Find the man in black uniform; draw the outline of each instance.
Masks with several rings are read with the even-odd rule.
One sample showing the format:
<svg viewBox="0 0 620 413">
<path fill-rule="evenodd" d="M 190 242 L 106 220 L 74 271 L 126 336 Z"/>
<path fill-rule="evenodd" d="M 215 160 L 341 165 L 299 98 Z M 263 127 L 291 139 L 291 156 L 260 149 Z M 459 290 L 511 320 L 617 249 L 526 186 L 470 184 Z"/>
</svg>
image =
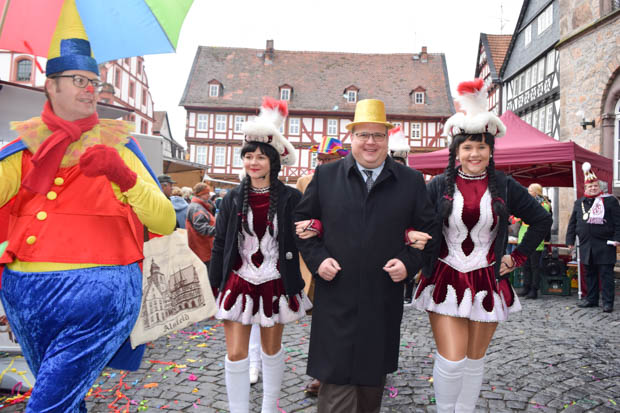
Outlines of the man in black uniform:
<svg viewBox="0 0 620 413">
<path fill-rule="evenodd" d="M 581 260 L 586 270 L 586 277 L 587 293 L 586 300 L 578 304 L 581 308 L 598 306 L 599 287 L 599 276 L 601 276 L 603 308 L 603 312 L 612 312 L 614 300 L 614 265 L 616 261 L 616 245 L 620 244 L 620 205 L 613 195 L 602 193 L 599 182 L 596 176 L 590 169 L 590 164 L 586 162 L 583 167 L 585 177 L 584 196 L 575 202 L 568 226 L 566 237 L 566 244 L 573 247 L 575 243 L 575 236 L 579 236 L 579 249 Z"/>
</svg>

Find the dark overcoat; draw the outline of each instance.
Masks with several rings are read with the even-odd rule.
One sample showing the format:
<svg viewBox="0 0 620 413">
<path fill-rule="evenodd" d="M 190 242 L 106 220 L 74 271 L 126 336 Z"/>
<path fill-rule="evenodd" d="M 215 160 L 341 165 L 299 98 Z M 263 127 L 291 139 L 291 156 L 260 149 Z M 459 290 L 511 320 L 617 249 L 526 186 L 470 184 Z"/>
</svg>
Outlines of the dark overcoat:
<svg viewBox="0 0 620 413">
<path fill-rule="evenodd" d="M 390 259 L 398 258 L 405 264 L 409 278 L 413 277 L 421 267 L 424 255 L 434 247 L 432 241 L 423 252 L 405 245 L 405 229 L 410 228 L 430 233 L 435 222 L 422 174 L 387 158 L 382 171 L 369 192 L 353 157 L 350 153 L 343 160 L 318 167 L 299 204 L 295 216 L 297 220 L 317 218 L 322 221 L 324 232 L 322 237 L 298 241 L 300 251 L 316 281 L 308 366 L 308 375 L 327 383 L 375 386 L 381 385 L 383 376 L 398 369 L 400 327 L 403 311 L 403 282 L 394 283 L 383 268 Z M 342 268 L 333 280 L 326 281 L 316 274 L 320 264 L 328 257 L 334 258 Z"/>
<path fill-rule="evenodd" d="M 605 211 L 603 224 L 589 224 L 583 217 L 584 209 L 587 213 L 595 200 L 592 198 L 582 197 L 575 202 L 568 226 L 566 236 L 566 244 L 571 245 L 575 245 L 575 237 L 579 237 L 580 260 L 586 265 L 595 264 L 616 264 L 616 247 L 608 245 L 606 241 L 620 241 L 620 205 L 615 197 L 611 196 L 607 196 L 603 198 L 603 203 Z"/>
<path fill-rule="evenodd" d="M 511 177 L 506 175 L 501 171 L 495 170 L 496 186 L 499 196 L 506 206 L 509 215 L 521 218 L 529 227 L 521 242 L 515 249 L 527 257 L 534 251 L 549 231 L 553 221 L 551 216 L 528 192 L 525 188 Z M 434 236 L 439 243 L 443 239 L 441 218 L 440 213 L 442 201 L 445 191 L 446 180 L 445 175 L 441 174 L 433 179 L 429 184 L 429 195 L 434 208 L 437 212 L 436 217 L 438 224 L 436 228 L 438 232 Z M 505 254 L 508 235 L 508 219 L 500 221 L 494 245 L 494 253 L 495 259 L 494 271 L 497 279 L 508 278 L 510 273 L 500 276 L 501 257 Z M 435 249 L 435 256 L 424 265 L 423 275 L 427 277 L 431 276 L 439 254 L 439 250 Z"/>
<path fill-rule="evenodd" d="M 220 204 L 220 210 L 216 220 L 216 231 L 209 270 L 209 279 L 211 286 L 220 290 L 224 288 L 230 272 L 238 255 L 238 249 L 237 245 L 241 221 L 240 216 L 243 202 L 240 184 L 227 194 Z M 300 271 L 298 250 L 295 241 L 295 226 L 293 220 L 293 212 L 301 197 L 301 193 L 296 189 L 285 185 L 277 180 L 272 186 L 271 192 L 277 192 L 278 199 L 277 206 L 277 215 L 278 233 L 277 237 L 279 252 L 279 269 L 286 293 L 290 297 L 300 293 L 304 286 Z"/>
</svg>

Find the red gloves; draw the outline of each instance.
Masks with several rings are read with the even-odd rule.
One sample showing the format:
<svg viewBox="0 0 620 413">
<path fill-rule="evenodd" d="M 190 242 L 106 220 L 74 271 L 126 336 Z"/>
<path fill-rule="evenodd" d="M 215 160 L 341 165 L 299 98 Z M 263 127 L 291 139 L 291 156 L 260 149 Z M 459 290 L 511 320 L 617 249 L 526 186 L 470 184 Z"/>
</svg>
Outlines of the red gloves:
<svg viewBox="0 0 620 413">
<path fill-rule="evenodd" d="M 79 164 L 82 171 L 87 177 L 95 177 L 105 175 L 109 181 L 116 183 L 119 187 L 122 193 L 130 189 L 136 184 L 137 178 L 137 174 L 126 165 L 115 148 L 100 144 L 89 148 L 80 156 Z"/>
</svg>

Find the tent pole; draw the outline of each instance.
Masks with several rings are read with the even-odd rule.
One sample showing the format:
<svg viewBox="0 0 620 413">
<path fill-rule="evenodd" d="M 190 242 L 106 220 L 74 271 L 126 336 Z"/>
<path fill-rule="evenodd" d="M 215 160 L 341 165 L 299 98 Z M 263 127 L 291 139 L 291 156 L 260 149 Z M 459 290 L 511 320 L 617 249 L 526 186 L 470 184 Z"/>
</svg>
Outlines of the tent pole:
<svg viewBox="0 0 620 413">
<path fill-rule="evenodd" d="M 580 237 L 576 236 L 575 248 L 576 248 L 577 267 L 578 277 L 578 299 L 581 300 L 582 298 L 582 287 L 581 266 L 579 246 L 579 238 Z M 578 199 L 577 192 L 577 188 L 576 165 L 576 160 L 573 159 L 572 162 L 573 172 L 572 170 L 573 176 L 573 187 L 576 201 Z"/>
</svg>

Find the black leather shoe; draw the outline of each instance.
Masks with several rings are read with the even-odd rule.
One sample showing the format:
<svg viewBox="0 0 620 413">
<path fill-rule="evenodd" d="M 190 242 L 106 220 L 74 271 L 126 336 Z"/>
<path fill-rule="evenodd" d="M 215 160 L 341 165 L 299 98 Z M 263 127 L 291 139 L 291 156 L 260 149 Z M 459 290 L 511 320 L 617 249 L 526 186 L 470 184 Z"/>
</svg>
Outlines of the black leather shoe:
<svg viewBox="0 0 620 413">
<path fill-rule="evenodd" d="M 525 299 L 537 299 L 537 290 L 533 289 L 531 289 L 527 295 L 526 294 Z"/>
<path fill-rule="evenodd" d="M 604 306 L 603 308 L 603 312 L 607 313 L 611 313 L 613 311 L 613 307 L 611 306 Z"/>
<path fill-rule="evenodd" d="M 586 301 L 585 301 L 577 304 L 577 305 L 579 308 L 583 308 L 598 307 L 598 305 L 597 303 L 593 303 Z"/>
</svg>

